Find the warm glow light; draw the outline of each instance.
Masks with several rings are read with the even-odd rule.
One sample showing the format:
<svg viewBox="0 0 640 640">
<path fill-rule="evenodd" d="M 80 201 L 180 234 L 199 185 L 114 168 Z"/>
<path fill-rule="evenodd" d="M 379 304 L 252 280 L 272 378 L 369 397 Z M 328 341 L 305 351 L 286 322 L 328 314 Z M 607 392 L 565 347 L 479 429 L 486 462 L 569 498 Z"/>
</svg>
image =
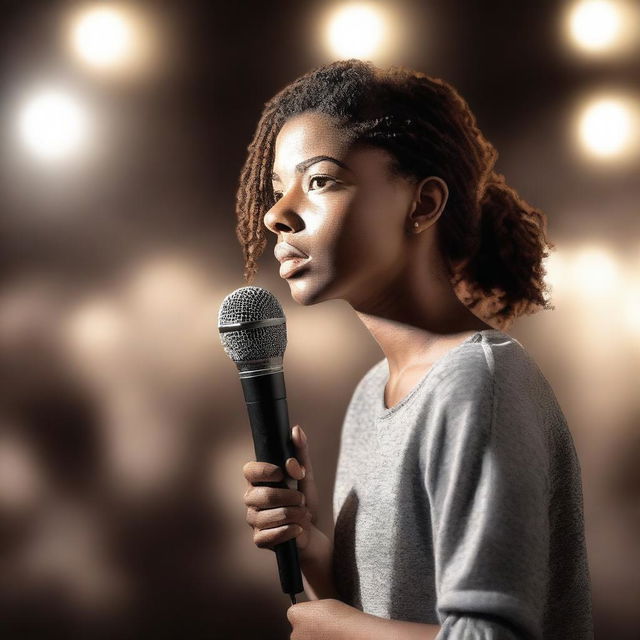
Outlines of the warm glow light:
<svg viewBox="0 0 640 640">
<path fill-rule="evenodd" d="M 91 298 L 79 301 L 77 305 L 69 310 L 64 327 L 63 338 L 68 360 L 89 383 L 96 386 L 102 392 L 120 384 L 128 361 L 126 359 L 129 354 L 127 339 L 127 319 L 115 301 L 105 294 L 97 294 Z"/>
<path fill-rule="evenodd" d="M 111 7 L 96 7 L 85 12 L 78 19 L 73 29 L 72 38 L 75 49 L 80 56 L 87 62 L 98 67 L 106 67 L 121 64 L 132 52 L 132 38 L 131 27 L 122 13 Z"/>
<path fill-rule="evenodd" d="M 601 56 L 628 53 L 640 44 L 640 11 L 637 3 L 620 0 L 582 0 L 572 4 L 565 12 L 564 28 L 567 37 L 574 46 L 584 54 Z"/>
<path fill-rule="evenodd" d="M 569 17 L 569 28 L 570 34 L 576 44 L 585 50 L 601 50 L 611 46 L 619 35 L 621 31 L 621 12 L 615 3 L 603 0 L 588 0 L 574 5 Z"/>
<path fill-rule="evenodd" d="M 584 296 L 591 297 L 597 296 L 601 297 L 606 295 L 617 296 L 617 286 L 620 276 L 618 267 L 612 255 L 608 251 L 598 248 L 585 248 L 578 253 L 571 265 L 571 274 L 574 286 L 581 291 Z"/>
<path fill-rule="evenodd" d="M 112 2 L 92 3 L 68 14 L 65 20 L 65 36 L 72 51 L 85 66 L 96 72 L 121 79 L 137 79 L 141 72 L 147 74 L 154 69 L 158 70 L 162 69 L 161 60 L 167 61 L 163 53 L 167 48 L 163 31 L 162 21 L 157 11 L 153 12 L 136 5 L 141 3 Z"/>
<path fill-rule="evenodd" d="M 105 354 L 113 354 L 121 341 L 124 329 L 122 314 L 114 303 L 106 297 L 99 297 L 81 304 L 69 315 L 69 332 L 70 346 L 78 352 L 91 358 L 99 357 Z"/>
<path fill-rule="evenodd" d="M 39 156 L 46 159 L 57 159 L 76 151 L 84 140 L 87 132 L 87 118 L 85 112 L 72 97 L 60 91 L 50 90 L 41 93 L 30 100 L 22 110 L 20 116 L 19 128 L 24 142 L 31 150 Z"/>
<path fill-rule="evenodd" d="M 638 107 L 629 100 L 621 98 L 607 97 L 594 100 L 585 107 L 578 121 L 578 136 L 583 147 L 590 155 L 605 158 L 619 157 L 633 150 L 634 145 L 638 137 Z"/>
<path fill-rule="evenodd" d="M 337 10 L 330 18 L 327 31 L 328 42 L 333 53 L 341 58 L 369 58 L 377 51 L 385 35 L 385 22 L 380 12 L 371 5 L 364 3 L 359 3 L 348 5 Z"/>
<path fill-rule="evenodd" d="M 580 244 L 566 250 L 562 248 L 559 256 L 557 247 L 543 263 L 547 272 L 545 279 L 551 286 L 551 301 L 573 309 L 578 313 L 586 313 L 582 327 L 590 331 L 594 325 L 617 330 L 616 336 L 631 336 L 634 340 L 640 336 L 640 283 L 638 266 L 625 261 L 615 250 L 593 244 Z M 635 343 L 640 347 L 640 342 Z"/>
<path fill-rule="evenodd" d="M 146 257 L 139 264 L 134 265 L 123 291 L 123 303 L 128 314 L 130 328 L 136 336 L 136 349 L 147 362 L 153 362 L 155 368 L 166 376 L 171 376 L 175 384 L 180 380 L 190 380 L 199 368 L 207 365 L 219 339 L 210 329 L 216 317 L 211 287 L 206 273 L 198 263 L 187 256 L 176 253 Z"/>
</svg>

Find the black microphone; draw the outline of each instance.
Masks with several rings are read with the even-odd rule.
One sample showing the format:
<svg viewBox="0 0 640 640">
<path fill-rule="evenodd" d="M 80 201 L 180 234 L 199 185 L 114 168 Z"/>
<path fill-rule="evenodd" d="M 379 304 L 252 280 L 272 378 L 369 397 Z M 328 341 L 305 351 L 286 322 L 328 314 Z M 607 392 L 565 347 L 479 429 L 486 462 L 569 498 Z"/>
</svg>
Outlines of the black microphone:
<svg viewBox="0 0 640 640">
<path fill-rule="evenodd" d="M 219 310 L 218 325 L 222 346 L 227 354 L 236 364 L 243 390 L 250 422 L 257 461 L 270 463 L 281 467 L 285 474 L 285 481 L 254 483 L 258 486 L 265 486 L 297 489 L 297 481 L 287 477 L 285 463 L 288 458 L 295 457 L 295 448 L 291 436 L 283 368 L 283 357 L 287 342 L 286 321 L 282 308 L 275 296 L 267 290 L 257 286 L 246 286 L 236 290 L 225 297 Z M 274 546 L 282 590 L 290 595 L 292 603 L 296 603 L 295 594 L 303 591 L 296 540 L 294 538 Z M 289 487 L 289 480 L 295 484 Z"/>
</svg>

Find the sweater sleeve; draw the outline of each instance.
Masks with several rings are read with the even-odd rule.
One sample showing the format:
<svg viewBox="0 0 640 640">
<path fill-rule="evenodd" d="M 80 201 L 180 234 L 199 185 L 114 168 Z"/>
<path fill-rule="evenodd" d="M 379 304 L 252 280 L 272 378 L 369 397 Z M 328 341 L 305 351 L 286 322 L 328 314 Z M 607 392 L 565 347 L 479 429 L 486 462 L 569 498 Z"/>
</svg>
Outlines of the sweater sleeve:
<svg viewBox="0 0 640 640">
<path fill-rule="evenodd" d="M 496 377 L 491 351 L 479 350 L 461 366 L 440 379 L 426 430 L 425 484 L 431 507 L 438 616 L 442 627 L 437 640 L 459 640 L 470 638 L 490 640 L 542 639 L 542 620 L 548 583 L 549 527 L 549 455 L 546 435 L 539 414 L 534 391 L 525 373 L 519 375 L 517 365 Z"/>
</svg>

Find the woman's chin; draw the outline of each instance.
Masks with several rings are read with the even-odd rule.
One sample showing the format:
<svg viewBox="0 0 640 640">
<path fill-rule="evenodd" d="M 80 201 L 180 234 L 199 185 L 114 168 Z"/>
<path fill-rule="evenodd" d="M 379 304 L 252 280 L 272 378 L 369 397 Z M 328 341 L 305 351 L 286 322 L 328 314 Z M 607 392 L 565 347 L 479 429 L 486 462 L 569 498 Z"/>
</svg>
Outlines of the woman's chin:
<svg viewBox="0 0 640 640">
<path fill-rule="evenodd" d="M 290 286 L 290 290 L 291 296 L 298 304 L 307 306 L 319 303 L 325 299 L 322 294 L 324 289 L 323 287 L 319 287 L 317 282 L 314 282 L 312 278 L 305 278 L 303 273 L 298 273 L 286 280 Z"/>
</svg>

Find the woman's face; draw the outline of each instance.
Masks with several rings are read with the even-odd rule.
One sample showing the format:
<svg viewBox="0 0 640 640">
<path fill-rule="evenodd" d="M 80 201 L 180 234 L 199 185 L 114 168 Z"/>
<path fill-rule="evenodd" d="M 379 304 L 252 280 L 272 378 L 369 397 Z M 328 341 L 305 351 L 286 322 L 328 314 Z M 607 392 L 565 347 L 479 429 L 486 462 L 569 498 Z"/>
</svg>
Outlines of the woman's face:
<svg viewBox="0 0 640 640">
<path fill-rule="evenodd" d="M 276 202 L 264 217 L 264 225 L 277 236 L 278 244 L 286 242 L 309 256 L 288 279 L 292 297 L 300 304 L 307 305 L 330 299 L 345 299 L 354 307 L 379 298 L 402 274 L 406 267 L 407 233 L 407 219 L 415 193 L 415 186 L 411 181 L 391 174 L 390 163 L 392 156 L 382 149 L 367 147 L 353 147 L 332 117 L 316 112 L 305 112 L 287 120 L 276 138 L 273 185 Z M 286 278 L 286 268 L 295 263 L 284 262 L 280 274 Z"/>
</svg>

